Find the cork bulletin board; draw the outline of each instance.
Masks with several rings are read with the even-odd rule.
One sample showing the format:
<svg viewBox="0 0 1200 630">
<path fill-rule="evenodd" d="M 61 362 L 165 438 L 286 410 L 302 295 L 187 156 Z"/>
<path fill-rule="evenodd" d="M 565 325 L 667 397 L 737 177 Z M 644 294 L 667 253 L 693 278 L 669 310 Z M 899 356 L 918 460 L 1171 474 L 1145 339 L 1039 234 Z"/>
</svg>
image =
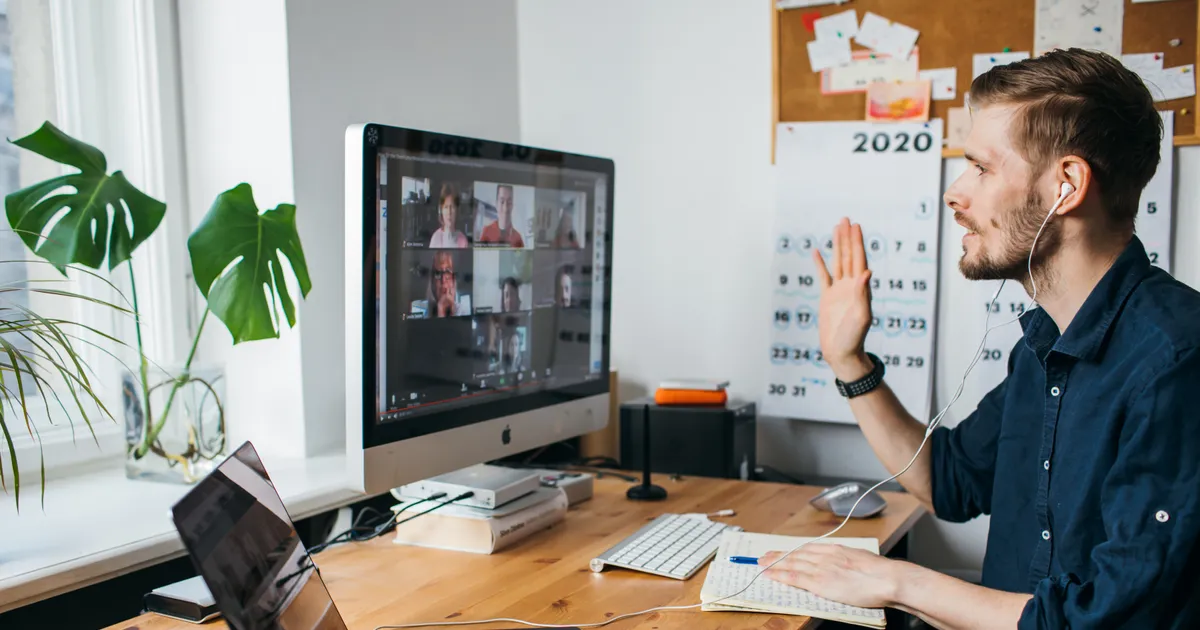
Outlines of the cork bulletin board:
<svg viewBox="0 0 1200 630">
<path fill-rule="evenodd" d="M 949 108 L 963 106 L 963 97 L 972 82 L 972 55 L 1010 50 L 1034 52 L 1035 0 L 854 0 L 845 4 L 786 10 L 777 9 L 774 0 L 770 0 L 773 17 L 773 75 L 774 81 L 772 135 L 778 122 L 863 120 L 866 93 L 821 94 L 821 74 L 811 70 L 806 45 L 815 35 L 806 28 L 804 14 L 817 13 L 826 16 L 853 8 L 861 19 L 868 10 L 916 29 L 921 33 L 917 43 L 920 69 L 957 67 L 957 93 L 954 100 L 932 101 L 930 117 L 946 119 Z M 1171 0 L 1137 3 L 1125 0 L 1121 54 L 1164 53 L 1164 67 L 1199 64 L 1197 41 L 1200 37 L 1200 13 L 1197 0 Z M 1175 145 L 1200 145 L 1196 122 L 1200 96 L 1155 103 L 1160 110 L 1175 110 Z M 961 156 L 960 149 L 944 149 L 944 157 Z M 1086 11 L 1087 0 L 1072 0 L 1080 2 L 1082 11 Z"/>
</svg>

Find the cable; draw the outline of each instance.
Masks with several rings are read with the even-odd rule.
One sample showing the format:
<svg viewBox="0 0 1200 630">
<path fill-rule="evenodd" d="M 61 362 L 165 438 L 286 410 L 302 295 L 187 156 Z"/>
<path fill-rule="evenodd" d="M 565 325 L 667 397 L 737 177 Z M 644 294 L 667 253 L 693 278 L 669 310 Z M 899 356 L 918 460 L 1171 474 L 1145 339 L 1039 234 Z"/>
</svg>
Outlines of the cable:
<svg viewBox="0 0 1200 630">
<path fill-rule="evenodd" d="M 900 471 L 874 485 L 859 496 L 839 525 L 822 535 L 799 543 L 770 564 L 760 570 L 740 590 L 707 603 L 715 604 L 737 596 L 749 589 L 753 583 L 767 571 L 807 544 L 830 537 L 842 529 L 847 524 L 862 500 L 883 485 L 896 479 L 909 470 L 921 453 L 933 432 L 940 424 L 946 412 L 960 398 L 969 375 L 980 360 L 987 338 L 991 331 L 1019 320 L 1019 316 L 992 327 L 987 327 L 993 307 L 1007 281 L 1002 281 L 989 304 L 985 321 L 985 331 L 979 345 L 952 398 L 928 424 L 923 438 L 912 458 Z M 585 624 L 545 624 L 510 618 L 497 618 L 475 621 L 435 622 L 377 626 L 374 630 L 398 630 L 413 628 L 479 625 L 491 623 L 513 623 L 535 628 L 599 628 L 618 621 L 654 612 L 688 610 L 702 607 L 705 603 L 681 606 L 662 606 L 612 617 L 601 622 Z M 1027 269 L 1032 287 L 1032 301 L 1035 306 L 1037 289 L 1032 272 L 1032 260 L 1036 245 L 1046 224 L 1067 196 L 1065 189 L 1047 215 L 1037 233 L 1031 246 Z"/>
<path fill-rule="evenodd" d="M 394 527 L 394 520 L 403 512 L 417 505 L 445 497 L 447 493 L 441 492 L 405 505 L 394 511 L 383 523 L 373 524 L 360 524 L 360 520 L 368 510 L 382 516 L 384 515 L 377 510 L 368 506 L 361 511 L 348 529 L 343 531 L 324 542 L 307 549 L 310 555 L 316 554 L 335 544 L 346 542 L 365 542 L 388 532 Z M 371 532 L 365 535 L 357 535 L 363 530 Z M 461 500 L 466 497 L 461 497 L 449 501 Z M 438 508 L 446 504 L 439 504 Z"/>
</svg>

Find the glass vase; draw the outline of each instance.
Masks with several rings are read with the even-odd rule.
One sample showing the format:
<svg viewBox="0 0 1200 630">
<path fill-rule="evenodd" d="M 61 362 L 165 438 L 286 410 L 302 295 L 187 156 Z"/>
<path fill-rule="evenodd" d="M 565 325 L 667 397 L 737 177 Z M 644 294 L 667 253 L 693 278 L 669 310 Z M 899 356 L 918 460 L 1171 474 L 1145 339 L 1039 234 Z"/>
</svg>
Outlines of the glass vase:
<svg viewBox="0 0 1200 630">
<path fill-rule="evenodd" d="M 210 472 L 227 455 L 227 435 L 224 416 L 225 375 L 222 366 L 193 364 L 189 369 L 181 366 L 148 366 L 148 387 L 144 388 L 139 374 L 127 370 L 122 373 L 121 387 L 127 449 L 125 468 L 127 478 L 185 484 L 193 484 Z"/>
</svg>

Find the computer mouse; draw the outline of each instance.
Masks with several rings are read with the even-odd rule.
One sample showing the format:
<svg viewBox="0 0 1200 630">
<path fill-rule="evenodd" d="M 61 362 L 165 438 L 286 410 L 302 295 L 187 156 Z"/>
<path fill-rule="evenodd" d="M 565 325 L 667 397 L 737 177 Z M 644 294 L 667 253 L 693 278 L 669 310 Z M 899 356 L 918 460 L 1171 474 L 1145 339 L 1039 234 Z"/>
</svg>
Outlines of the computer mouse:
<svg viewBox="0 0 1200 630">
<path fill-rule="evenodd" d="M 849 514 L 855 503 L 870 487 L 860 483 L 851 481 L 828 488 L 810 500 L 810 504 L 820 510 L 830 512 L 842 518 Z M 874 491 L 862 498 L 853 514 L 853 518 L 865 518 L 873 516 L 881 512 L 887 505 L 886 500 Z"/>
</svg>

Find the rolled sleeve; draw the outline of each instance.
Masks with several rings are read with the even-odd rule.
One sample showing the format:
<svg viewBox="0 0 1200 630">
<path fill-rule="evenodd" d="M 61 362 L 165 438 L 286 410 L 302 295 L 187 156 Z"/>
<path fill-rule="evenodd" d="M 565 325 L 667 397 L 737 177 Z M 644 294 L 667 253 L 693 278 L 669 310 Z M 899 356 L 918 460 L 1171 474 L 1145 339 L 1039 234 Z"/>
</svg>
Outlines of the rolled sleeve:
<svg viewBox="0 0 1200 630">
<path fill-rule="evenodd" d="M 1018 628 L 1200 628 L 1200 599 L 1197 562 L 1200 557 L 1200 500 L 1200 432 L 1193 403 L 1200 380 L 1200 354 L 1193 349 L 1173 356 L 1160 370 L 1153 370 L 1141 392 L 1137 395 L 1121 431 L 1115 463 L 1105 477 L 1100 491 L 1106 540 L 1094 548 L 1090 556 L 1093 573 L 1085 579 L 1073 574 L 1051 576 L 1039 582 L 1021 617 Z"/>
</svg>

